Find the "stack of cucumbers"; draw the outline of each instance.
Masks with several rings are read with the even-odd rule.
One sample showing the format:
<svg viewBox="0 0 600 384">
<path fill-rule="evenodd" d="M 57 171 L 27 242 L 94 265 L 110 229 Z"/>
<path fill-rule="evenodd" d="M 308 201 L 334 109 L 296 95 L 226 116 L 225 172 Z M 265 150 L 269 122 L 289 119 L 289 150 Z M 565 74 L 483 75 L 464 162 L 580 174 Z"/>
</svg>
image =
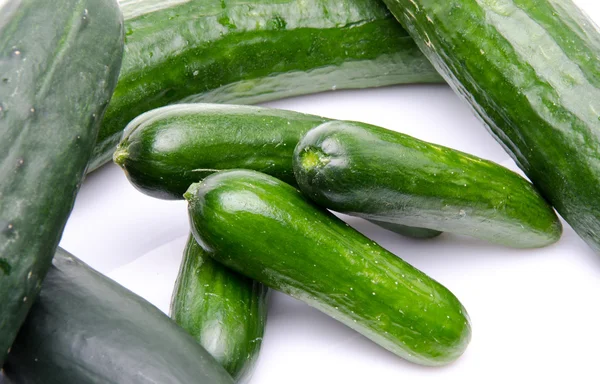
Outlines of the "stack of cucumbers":
<svg viewBox="0 0 600 384">
<path fill-rule="evenodd" d="M 472 237 L 502 246 L 523 249 L 546 247 L 559 241 L 563 228 L 555 209 L 596 252 L 600 245 L 600 32 L 570 0 L 301 0 L 60 0 L 60 6 L 43 0 L 0 0 L 0 291 L 0 382 L 19 384 L 127 384 L 248 383 L 258 359 L 266 324 L 271 289 L 283 292 L 327 314 L 405 360 L 427 366 L 447 365 L 462 356 L 471 338 L 471 320 L 458 298 L 441 284 L 347 225 L 332 212 L 363 218 L 387 230 L 425 241 L 444 232 Z M 57 246 L 84 176 L 113 158 L 136 189 L 154 198 L 187 200 L 190 231 L 172 298 L 170 317 Z M 532 182 L 488 160 L 373 125 L 249 105 L 291 96 L 340 89 L 445 81 L 465 99 Z"/>
</svg>

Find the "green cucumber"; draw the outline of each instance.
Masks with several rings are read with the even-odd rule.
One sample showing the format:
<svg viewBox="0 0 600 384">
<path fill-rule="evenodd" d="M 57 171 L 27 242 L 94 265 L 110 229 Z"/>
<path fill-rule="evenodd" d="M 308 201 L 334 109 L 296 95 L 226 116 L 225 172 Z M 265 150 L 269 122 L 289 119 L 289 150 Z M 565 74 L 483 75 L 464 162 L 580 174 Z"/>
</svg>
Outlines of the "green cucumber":
<svg viewBox="0 0 600 384">
<path fill-rule="evenodd" d="M 35 0 L 13 0 L 0 5 L 0 295 L 0 367 L 25 317 L 39 290 L 61 236 L 92 151 L 101 119 L 116 84 L 123 52 L 123 28 L 121 15 L 116 0 L 62 0 L 58 2 Z"/>
<path fill-rule="evenodd" d="M 184 193 L 190 185 L 219 170 L 244 168 L 263 172 L 278 178 L 290 184 L 295 184 L 292 165 L 293 150 L 304 133 L 329 120 L 322 117 L 289 111 L 257 107 L 216 104 L 180 104 L 151 110 L 134 119 L 126 128 L 122 139 L 114 155 L 114 161 L 123 168 L 131 183 L 140 191 L 154 197 L 166 199 L 182 199 Z M 421 238 L 430 238 L 439 235 L 438 231 L 395 225 L 386 225 L 387 229 L 406 236 Z"/>
<path fill-rule="evenodd" d="M 4 369 L 6 375 L 12 382 L 31 384 L 153 384 L 157 383 L 182 384 L 196 383 L 209 384 L 232 384 L 233 380 L 214 358 L 180 327 L 150 303 L 97 272 L 62 249 L 58 249 L 39 296 L 17 337 Z"/>
<path fill-rule="evenodd" d="M 422 54 L 408 35 L 378 0 L 308 0 L 304 1 L 282 0 L 122 0 L 121 4 L 126 24 L 126 52 L 119 82 L 103 123 L 90 168 L 94 169 L 109 161 L 124 128 L 133 118 L 152 109 L 177 102 L 201 102 L 251 104 L 334 89 L 375 87 L 393 84 L 421 82 L 440 82 L 441 78 Z"/>
<path fill-rule="evenodd" d="M 428 143 L 403 134 L 363 123 L 353 122 L 333 121 L 321 125 L 308 132 L 299 142 L 294 153 L 294 172 L 300 189 L 316 203 L 332 210 L 374 220 L 451 232 L 471 236 L 502 245 L 519 248 L 543 247 L 559 240 L 563 228 L 554 211 L 529 182 L 517 174 L 492 162 L 445 147 Z"/>
<path fill-rule="evenodd" d="M 273 177 L 250 170 L 233 170 L 219 172 L 190 187 L 184 196 L 188 201 L 192 231 L 196 240 L 212 258 L 232 269 L 266 285 L 303 301 L 349 326 L 392 352 L 413 362 L 428 365 L 441 365 L 453 361 L 463 353 L 470 339 L 471 329 L 466 311 L 455 296 L 441 285 L 350 227 L 330 213 L 308 202 L 296 189 Z"/>
<path fill-rule="evenodd" d="M 213 261 L 191 236 L 188 240 L 171 302 L 171 317 L 211 354 L 229 373 L 237 383 L 248 381 L 256 364 L 265 328 L 267 312 L 267 288 L 261 284 L 240 275 Z"/>
<path fill-rule="evenodd" d="M 475 112 L 549 202 L 591 247 L 600 253 L 600 164 L 600 63 L 600 35 L 593 22 L 569 0 L 502 0 L 496 1 L 460 0 L 384 0 L 394 14 L 410 32 L 426 55 L 459 95 L 469 103 Z"/>
</svg>

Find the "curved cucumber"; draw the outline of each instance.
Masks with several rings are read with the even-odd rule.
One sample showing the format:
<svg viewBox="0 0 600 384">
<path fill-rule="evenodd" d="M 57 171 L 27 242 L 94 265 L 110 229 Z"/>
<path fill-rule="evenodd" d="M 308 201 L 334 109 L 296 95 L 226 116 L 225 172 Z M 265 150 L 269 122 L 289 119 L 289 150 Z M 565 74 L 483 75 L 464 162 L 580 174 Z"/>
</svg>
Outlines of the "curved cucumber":
<svg viewBox="0 0 600 384">
<path fill-rule="evenodd" d="M 394 14 L 410 32 L 421 48 L 458 94 L 469 103 L 476 113 L 544 196 L 573 228 L 591 247 L 600 252 L 600 139 L 600 38 L 595 24 L 570 0 L 507 0 L 495 1 L 461 0 L 384 0 Z"/>
<path fill-rule="evenodd" d="M 373 87 L 393 84 L 423 82 L 440 82 L 441 78 L 421 53 L 412 40 L 381 2 L 374 0 L 307 0 L 303 1 L 285 0 L 122 0 L 121 4 L 126 24 L 126 52 L 119 82 L 103 123 L 90 168 L 95 169 L 110 159 L 125 126 L 137 116 L 147 111 L 176 102 L 203 102 L 249 104 L 335 89 Z"/>
<path fill-rule="evenodd" d="M 289 111 L 257 107 L 216 104 L 179 104 L 150 111 L 134 119 L 126 128 L 122 139 L 114 155 L 114 161 L 123 168 L 131 183 L 140 191 L 154 197 L 168 199 L 180 199 L 191 184 L 199 181 L 216 171 L 228 169 L 250 169 L 269 174 L 291 184 L 295 184 L 292 165 L 293 151 L 301 136 L 312 128 L 330 120 L 321 117 Z M 388 225 L 387 229 L 409 237 L 428 238 L 436 236 L 439 232 L 420 228 L 416 229 L 399 225 Z"/>
<path fill-rule="evenodd" d="M 200 183 L 192 185 L 186 194 L 194 237 L 211 257 L 231 268 L 270 287 L 302 300 L 356 330 L 385 348 L 413 362 L 428 365 L 439 365 L 451 362 L 462 354 L 470 340 L 471 330 L 465 310 L 453 294 L 441 285 L 362 235 L 328 212 L 311 204 L 294 188 L 270 176 L 249 170 L 231 170 L 211 175 Z"/>
<path fill-rule="evenodd" d="M 53 265 L 44 281 L 41 292 L 17 338 L 4 368 L 8 378 L 16 383 L 35 384 L 153 384 L 158 383 L 181 384 L 197 383 L 210 384 L 233 384 L 232 380 L 224 369 L 189 335 L 153 305 L 97 272 L 60 248 L 53 259 Z"/>
<path fill-rule="evenodd" d="M 38 293 L 71 210 L 97 135 L 100 121 L 116 84 L 123 52 L 123 28 L 121 14 L 115 0 L 13 0 L 0 3 L 0 363 L 1 367 L 8 350 Z"/>
<path fill-rule="evenodd" d="M 294 171 L 301 190 L 318 204 L 333 210 L 375 220 L 463 234 L 503 245 L 520 248 L 542 247 L 557 242 L 562 232 L 561 223 L 552 209 L 528 181 L 511 171 L 492 162 L 448 148 L 428 143 L 403 134 L 362 123 L 337 121 L 326 123 L 310 131 L 301 140 L 294 151 Z"/>
<path fill-rule="evenodd" d="M 242 276 L 211 259 L 190 234 L 184 253 L 184 256 L 176 283 L 171 304 L 171 317 L 190 334 L 225 368 L 237 383 L 247 382 L 252 374 L 258 356 L 266 322 L 267 310 L 267 288 L 261 284 Z"/>
</svg>

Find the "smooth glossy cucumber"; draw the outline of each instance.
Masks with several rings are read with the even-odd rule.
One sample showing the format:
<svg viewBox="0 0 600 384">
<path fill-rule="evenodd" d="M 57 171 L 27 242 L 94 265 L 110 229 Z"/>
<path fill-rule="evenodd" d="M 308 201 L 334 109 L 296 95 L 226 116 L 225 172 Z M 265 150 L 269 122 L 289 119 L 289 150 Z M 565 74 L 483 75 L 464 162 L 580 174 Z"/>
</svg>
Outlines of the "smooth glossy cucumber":
<svg viewBox="0 0 600 384">
<path fill-rule="evenodd" d="M 467 314 L 457 298 L 443 286 L 362 235 L 328 212 L 308 202 L 298 190 L 271 176 L 249 170 L 231 170 L 217 173 L 190 187 L 185 196 L 188 201 L 193 234 L 211 258 L 272 288 L 304 301 L 361 333 L 385 348 L 413 362 L 428 365 L 441 365 L 453 361 L 463 353 L 470 339 L 471 329 Z"/>
<path fill-rule="evenodd" d="M 230 376 L 195 340 L 153 305 L 92 269 L 62 249 L 58 249 L 39 296 L 17 337 L 4 369 L 7 377 L 15 384 L 186 384 L 192 383 L 213 384 L 234 384 Z"/>
<path fill-rule="evenodd" d="M 492 162 L 445 147 L 428 143 L 403 134 L 363 123 L 334 121 L 326 123 L 310 131 L 301 139 L 294 152 L 294 171 L 300 189 L 316 203 L 332 210 L 375 220 L 457 233 L 516 248 L 542 247 L 557 242 L 562 232 L 561 223 L 553 210 L 528 181 L 517 174 Z"/>
<path fill-rule="evenodd" d="M 201 102 L 251 104 L 298 95 L 348 88 L 362 88 L 414 82 L 440 82 L 441 78 L 422 54 L 409 36 L 379 0 L 187 0 L 122 0 L 121 4 L 126 24 L 126 52 L 119 82 L 103 123 L 90 168 L 94 169 L 109 161 L 126 125 L 137 116 L 147 111 L 176 102 Z"/>
<path fill-rule="evenodd" d="M 179 104 L 150 111 L 134 119 L 126 128 L 122 139 L 114 155 L 114 161 L 122 167 L 132 184 L 139 190 L 151 196 L 166 199 L 182 199 L 184 193 L 190 185 L 217 171 L 227 169 L 250 169 L 266 173 L 291 184 L 295 184 L 292 165 L 293 150 L 303 134 L 312 128 L 330 120 L 323 117 L 269 108 L 218 104 Z M 398 225 L 386 225 L 387 229 L 406 236 L 421 238 L 436 237 L 441 232 Z"/>
<path fill-rule="evenodd" d="M 600 126 L 600 35 L 594 23 L 570 0 L 507 0 L 491 1 L 469 0 L 384 0 L 394 14 L 410 32 L 424 52 L 457 93 L 468 102 L 476 113 L 545 197 L 574 229 L 591 247 L 600 252 Z"/>
<path fill-rule="evenodd" d="M 93 148 L 101 119 L 116 84 L 123 52 L 123 26 L 120 12 L 115 0 L 11 0 L 0 3 L 0 368 L 14 338 L 39 290 L 61 236 Z"/>
<path fill-rule="evenodd" d="M 186 247 L 171 302 L 171 317 L 211 354 L 229 373 L 236 383 L 248 382 L 251 376 L 258 357 L 266 322 L 268 289 L 263 285 L 233 271 L 211 259 L 190 234 Z"/>
</svg>

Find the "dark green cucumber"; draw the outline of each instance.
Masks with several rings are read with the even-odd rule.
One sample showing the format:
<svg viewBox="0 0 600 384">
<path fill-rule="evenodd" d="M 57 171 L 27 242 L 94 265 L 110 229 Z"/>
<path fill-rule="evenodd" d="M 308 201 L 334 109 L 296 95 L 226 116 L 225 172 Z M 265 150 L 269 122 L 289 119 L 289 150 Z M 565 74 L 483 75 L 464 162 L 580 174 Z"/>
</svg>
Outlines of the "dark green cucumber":
<svg viewBox="0 0 600 384">
<path fill-rule="evenodd" d="M 211 258 L 270 287 L 302 300 L 356 330 L 385 348 L 413 362 L 428 365 L 441 365 L 453 361 L 463 353 L 470 339 L 471 331 L 469 320 L 464 308 L 452 293 L 435 281 L 362 235 L 328 212 L 309 203 L 296 189 L 273 177 L 250 170 L 221 171 L 192 186 L 185 195 L 189 203 L 190 219 L 194 236 Z"/>
<path fill-rule="evenodd" d="M 328 120 L 322 117 L 294 112 L 260 107 L 217 104 L 181 104 L 156 109 L 139 116 L 128 125 L 114 155 L 114 161 L 122 167 L 132 184 L 140 191 L 151 196 L 164 199 L 181 199 L 191 183 L 197 182 L 219 170 L 243 168 L 264 172 L 291 184 L 295 183 L 292 165 L 292 157 L 295 146 L 304 133 Z"/>
<path fill-rule="evenodd" d="M 259 352 L 266 322 L 267 310 L 267 288 L 263 285 L 236 273 L 208 257 L 191 235 L 188 240 L 171 302 L 171 317 L 190 334 L 225 368 L 237 383 L 248 381 L 252 374 Z"/>
<path fill-rule="evenodd" d="M 14 383 L 27 384 L 152 384 L 158 383 L 181 384 L 199 383 L 206 384 L 232 384 L 233 380 L 221 366 L 189 335 L 159 310 L 145 300 L 92 269 L 60 248 L 53 259 L 53 265 L 44 281 L 40 295 L 18 335 L 4 368 L 6 376 Z"/>
<path fill-rule="evenodd" d="M 58 1 L 26 0 L 12 0 L 0 5 L 0 296 L 0 368 L 8 350 L 40 288 L 43 279 L 49 267 L 71 209 L 94 145 L 100 121 L 116 84 L 123 51 L 123 28 L 121 15 L 116 0 L 62 0 Z"/>
<path fill-rule="evenodd" d="M 103 123 L 90 168 L 94 169 L 109 161 L 125 127 L 133 118 L 147 111 L 176 102 L 202 102 L 248 104 L 334 89 L 374 87 L 400 83 L 437 82 L 442 80 L 410 38 L 379 0 L 308 0 L 304 1 L 284 0 L 161 0 L 126 0 L 121 2 L 127 30 L 125 57 L 118 86 Z"/>
<path fill-rule="evenodd" d="M 410 32 L 421 48 L 458 94 L 468 101 L 476 113 L 545 197 L 574 229 L 591 247 L 600 252 L 600 147 L 600 35 L 594 24 L 569 0 L 513 0 L 491 1 L 467 0 L 384 0 L 391 10 Z"/>
<path fill-rule="evenodd" d="M 304 133 L 329 120 L 322 117 L 289 111 L 257 107 L 216 104 L 181 104 L 161 108 L 145 113 L 132 121 L 126 128 L 122 139 L 114 155 L 114 161 L 122 167 L 132 184 L 139 190 L 151 196 L 166 199 L 181 199 L 190 184 L 194 183 L 219 170 L 244 168 L 263 172 L 278 178 L 290 184 L 295 184 L 292 165 L 292 157 L 295 146 Z M 441 232 L 397 225 L 387 225 L 388 229 L 406 236 L 424 238 L 435 237 Z"/>
<path fill-rule="evenodd" d="M 528 181 L 517 174 L 492 162 L 445 147 L 428 143 L 403 134 L 363 123 L 335 121 L 326 123 L 308 132 L 299 142 L 294 153 L 294 172 L 300 189 L 318 204 L 333 210 L 374 220 L 451 232 L 475 237 L 503 245 L 520 248 L 542 247 L 557 242 L 562 232 L 562 225 L 553 210 Z"/>
</svg>

